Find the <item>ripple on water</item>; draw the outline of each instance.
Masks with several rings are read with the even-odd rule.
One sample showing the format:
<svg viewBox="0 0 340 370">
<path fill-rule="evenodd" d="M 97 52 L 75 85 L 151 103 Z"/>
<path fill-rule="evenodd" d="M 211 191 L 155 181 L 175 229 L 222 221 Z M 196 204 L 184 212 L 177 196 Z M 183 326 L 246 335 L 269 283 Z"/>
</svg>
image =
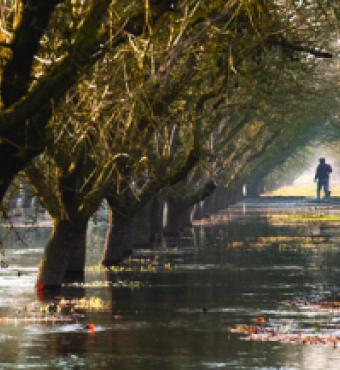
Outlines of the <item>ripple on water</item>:
<svg viewBox="0 0 340 370">
<path fill-rule="evenodd" d="M 218 230 L 209 229 L 205 236 L 204 248 L 197 249 L 183 248 L 149 251 L 150 255 L 171 256 L 171 271 L 156 271 L 155 279 L 133 291 L 111 289 L 112 283 L 96 281 L 82 285 L 85 289 L 98 288 L 94 293 L 106 300 L 109 295 L 118 311 L 124 312 L 124 320 L 113 320 L 111 311 L 90 314 L 91 320 L 103 324 L 96 329 L 106 333 L 86 342 L 86 349 L 76 347 L 77 339 L 87 336 L 86 321 L 50 324 L 28 323 L 6 327 L 2 325 L 0 333 L 16 334 L 14 338 L 0 334 L 0 369 L 2 369 L 1 354 L 6 354 L 4 342 L 9 341 L 8 345 L 15 353 L 22 348 L 17 364 L 9 363 L 7 369 L 72 368 L 83 368 L 104 369 L 113 364 L 122 364 L 122 368 L 140 368 L 153 370 L 169 366 L 170 360 L 172 368 L 209 369 L 244 369 L 273 370 L 279 368 L 261 365 L 283 364 L 280 370 L 293 370 L 296 363 L 301 367 L 304 362 L 303 355 L 309 351 L 307 361 L 315 364 L 319 358 L 329 360 L 327 349 L 309 349 L 303 346 L 275 345 L 276 349 L 270 344 L 240 342 L 232 338 L 227 342 L 224 333 L 224 327 L 241 320 L 254 323 L 257 316 L 268 316 L 273 323 L 291 328 L 298 327 L 315 328 L 322 333 L 326 321 L 335 334 L 340 335 L 338 323 L 340 319 L 323 312 L 300 310 L 281 301 L 289 297 L 304 296 L 310 292 L 323 292 L 339 280 L 329 280 L 330 276 L 326 268 L 336 272 L 336 256 L 332 249 L 339 240 L 336 229 L 316 229 L 312 231 L 319 237 L 334 236 L 334 240 L 309 240 L 304 245 L 312 248 L 303 253 L 299 250 L 302 236 L 306 234 L 310 238 L 312 230 L 292 227 L 279 229 L 274 226 L 259 222 L 259 212 L 255 209 L 253 219 L 246 223 L 241 210 L 234 234 L 232 225 L 228 225 L 228 241 L 245 237 L 247 249 L 219 248 L 224 241 Z M 11 315 L 15 315 L 15 297 L 22 307 L 27 299 L 36 300 L 34 289 L 36 268 L 25 268 L 19 265 L 34 266 L 42 250 L 38 248 L 5 251 L 10 267 L 0 271 L 0 305 L 6 305 Z M 272 248 L 258 250 L 254 253 L 257 243 L 251 244 L 251 240 L 259 236 L 259 243 L 267 236 L 267 225 L 269 235 L 274 235 L 277 244 Z M 63 353 L 50 351 L 59 343 Z M 113 347 L 111 338 L 123 345 Z M 25 356 L 40 353 L 42 358 Z M 11 343 L 12 339 L 17 339 L 18 347 Z M 16 276 L 19 269 L 23 274 L 20 278 Z M 99 338 L 104 344 L 98 349 Z M 317 353 L 311 362 L 311 352 Z M 319 366 L 318 369 L 327 368 L 331 366 Z M 330 348 L 332 356 L 337 352 Z M 208 307 L 206 316 L 203 307 Z M 240 227 L 241 223 L 250 227 Z M 139 275 L 132 273 L 134 279 Z M 150 289 L 162 287 L 154 291 Z"/>
<path fill-rule="evenodd" d="M 213 269 L 220 268 L 220 265 L 214 264 L 181 264 L 175 267 L 178 270 L 190 270 L 188 271 L 195 270 L 193 271 L 202 270 L 208 270 Z"/>
<path fill-rule="evenodd" d="M 12 254 L 13 255 L 24 255 L 39 254 L 43 252 L 43 249 L 41 248 L 27 248 L 23 249 L 18 249 L 11 251 L 7 252 L 8 255 Z"/>
<path fill-rule="evenodd" d="M 85 326 L 81 324 L 69 324 L 65 325 L 58 325 L 50 327 L 46 326 L 40 326 L 34 327 L 30 326 L 25 328 L 25 332 L 28 334 L 33 335 L 40 335 L 50 333 L 61 333 L 80 332 L 84 330 L 85 330 Z"/>
<path fill-rule="evenodd" d="M 20 276 L 24 276 L 30 274 L 34 275 L 38 271 L 38 267 L 26 267 L 19 265 L 15 265 L 11 264 L 10 267 L 9 267 L 5 269 L 0 269 L 0 277 L 5 276 L 11 276 L 14 274 L 16 278 L 18 278 L 17 274 L 19 270 L 20 271 L 22 275 Z"/>
<path fill-rule="evenodd" d="M 74 354 L 70 354 L 69 356 L 65 357 L 61 357 L 57 358 L 54 362 L 56 367 L 64 369 L 77 369 L 77 368 L 86 366 L 86 361 L 80 357 Z"/>
<path fill-rule="evenodd" d="M 285 318 L 290 317 L 301 317 L 312 318 L 329 316 L 332 314 L 326 311 L 310 310 L 306 311 L 296 310 L 261 310 L 252 308 L 236 307 L 223 307 L 219 308 L 211 308 L 207 309 L 206 313 L 227 313 L 232 315 L 241 316 L 249 316 L 253 317 L 262 316 L 268 316 Z M 182 308 L 175 311 L 179 313 L 190 314 L 201 314 L 204 310 L 201 308 Z"/>
<path fill-rule="evenodd" d="M 230 364 L 223 362 L 202 362 L 201 364 L 205 367 L 209 369 L 226 369 Z"/>
<path fill-rule="evenodd" d="M 16 337 L 11 335 L 5 334 L 0 334 L 0 343 L 7 342 L 5 341 L 15 340 L 16 338 Z M 1 364 L 0 367 L 1 369 Z"/>
<path fill-rule="evenodd" d="M 35 276 L 31 275 L 27 275 L 19 277 L 16 275 L 9 275 L 5 276 L 0 276 L 0 294 L 5 293 L 10 296 L 18 296 L 22 292 L 26 292 L 24 293 L 30 292 L 30 293 L 34 292 L 35 280 Z M 0 302 L 0 306 L 3 305 L 3 297 Z"/>
<path fill-rule="evenodd" d="M 48 368 L 51 367 L 47 364 L 42 364 L 36 363 L 32 364 L 26 363 L 22 364 L 6 363 L 1 363 L 0 361 L 0 369 L 8 369 L 12 370 L 17 369 L 33 369 Z"/>
</svg>

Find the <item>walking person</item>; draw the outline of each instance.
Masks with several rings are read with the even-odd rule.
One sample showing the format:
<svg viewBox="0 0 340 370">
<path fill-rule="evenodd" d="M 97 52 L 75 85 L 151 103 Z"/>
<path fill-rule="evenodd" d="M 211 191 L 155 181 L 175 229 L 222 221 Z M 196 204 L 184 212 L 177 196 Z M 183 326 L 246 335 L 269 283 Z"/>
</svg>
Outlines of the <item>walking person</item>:
<svg viewBox="0 0 340 370">
<path fill-rule="evenodd" d="M 325 198 L 329 198 L 331 193 L 329 190 L 329 176 L 331 172 L 332 174 L 332 167 L 328 164 L 326 163 L 325 158 L 320 158 L 319 161 L 320 162 L 316 169 L 316 171 L 314 181 L 317 181 L 317 200 L 320 200 L 320 195 L 321 189 L 323 189 L 325 197 Z"/>
</svg>

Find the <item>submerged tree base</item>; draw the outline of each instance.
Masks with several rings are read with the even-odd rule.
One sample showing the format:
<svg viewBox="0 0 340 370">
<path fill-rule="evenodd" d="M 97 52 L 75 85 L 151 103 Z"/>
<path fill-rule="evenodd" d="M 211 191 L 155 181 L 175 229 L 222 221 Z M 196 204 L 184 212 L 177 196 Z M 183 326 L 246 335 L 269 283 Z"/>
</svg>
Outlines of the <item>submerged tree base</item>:
<svg viewBox="0 0 340 370">
<path fill-rule="evenodd" d="M 119 257 L 115 258 L 111 256 L 110 257 L 106 256 L 101 262 L 103 266 L 108 268 L 114 266 L 119 266 L 123 264 L 125 260 L 129 258 L 132 255 L 133 251 L 132 249 L 128 249 L 128 250 L 123 251 L 122 255 L 119 259 Z"/>
</svg>

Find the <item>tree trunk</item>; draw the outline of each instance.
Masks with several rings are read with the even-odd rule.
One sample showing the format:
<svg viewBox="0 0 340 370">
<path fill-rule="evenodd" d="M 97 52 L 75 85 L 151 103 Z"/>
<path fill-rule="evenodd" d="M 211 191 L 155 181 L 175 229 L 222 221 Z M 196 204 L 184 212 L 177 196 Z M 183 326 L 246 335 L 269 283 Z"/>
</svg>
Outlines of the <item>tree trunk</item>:
<svg viewBox="0 0 340 370">
<path fill-rule="evenodd" d="M 151 211 L 151 203 L 147 203 L 144 207 L 137 211 L 133 218 L 133 230 L 132 245 L 141 247 L 146 246 L 150 244 L 151 232 L 151 225 L 150 221 Z"/>
<path fill-rule="evenodd" d="M 214 211 L 215 193 L 213 193 L 213 194 L 206 198 L 203 203 L 202 209 L 203 213 L 203 217 L 208 217 L 213 214 L 215 210 Z"/>
<path fill-rule="evenodd" d="M 252 184 L 247 184 L 247 190 L 248 190 L 247 192 L 248 196 L 252 197 L 256 197 L 259 196 L 259 186 L 256 182 L 256 184 L 250 183 Z"/>
<path fill-rule="evenodd" d="M 228 205 L 231 205 L 236 203 L 242 199 L 243 197 L 242 185 L 238 185 L 234 187 L 230 190 L 230 193 Z"/>
<path fill-rule="evenodd" d="M 181 231 L 186 227 L 191 227 L 191 220 L 192 206 L 184 209 L 178 204 L 170 199 L 167 199 L 167 212 L 166 225 L 164 229 L 164 235 L 169 236 L 178 236 Z"/>
<path fill-rule="evenodd" d="M 160 239 L 163 231 L 163 213 L 164 205 L 162 200 L 161 200 L 157 197 L 156 197 L 151 201 L 150 212 L 150 242 L 154 242 L 158 239 Z"/>
<path fill-rule="evenodd" d="M 86 230 L 84 235 L 82 236 L 83 242 L 82 243 L 79 239 L 78 243 L 75 243 L 72 249 L 67 267 L 64 277 L 64 282 L 79 281 L 84 281 L 85 276 L 86 254 Z"/>
<path fill-rule="evenodd" d="M 115 215 L 111 208 L 109 216 L 109 224 L 106 235 L 104 254 L 102 262 L 103 266 L 110 266 L 118 264 L 130 255 L 132 251 L 131 248 L 132 241 L 133 223 L 132 219 L 127 217 L 122 217 L 119 215 Z"/>
<path fill-rule="evenodd" d="M 221 199 L 222 209 L 224 209 L 228 208 L 230 199 L 230 195 L 229 191 L 225 188 L 222 188 L 221 191 L 222 192 Z"/>
<path fill-rule="evenodd" d="M 192 218 L 194 220 L 201 220 L 203 217 L 203 211 L 202 206 L 203 208 L 203 202 L 205 201 L 200 201 L 194 205 L 194 208 Z"/>
<path fill-rule="evenodd" d="M 38 284 L 43 284 L 44 287 L 59 287 L 69 273 L 84 273 L 85 263 L 86 240 L 87 222 L 71 222 L 67 220 L 55 220 L 53 233 L 46 247 L 40 263 L 38 275 Z"/>
<path fill-rule="evenodd" d="M 219 187 L 218 186 L 215 190 L 214 195 L 214 199 L 213 212 L 215 213 L 221 210 L 226 208 L 226 195 L 223 188 Z"/>
</svg>

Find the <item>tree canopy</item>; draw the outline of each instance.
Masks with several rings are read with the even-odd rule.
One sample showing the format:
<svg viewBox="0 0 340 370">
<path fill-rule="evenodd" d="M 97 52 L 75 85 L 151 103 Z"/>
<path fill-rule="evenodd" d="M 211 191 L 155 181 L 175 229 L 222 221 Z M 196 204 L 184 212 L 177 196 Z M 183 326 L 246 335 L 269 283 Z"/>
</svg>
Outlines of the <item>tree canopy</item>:
<svg viewBox="0 0 340 370">
<path fill-rule="evenodd" d="M 338 1 L 294 0 L 279 1 L 231 0 L 116 1 L 112 0 L 43 0 L 7 1 L 0 2 L 0 76 L 0 154 L 5 160 L 0 167 L 0 193 L 2 198 L 15 175 L 24 170 L 56 224 L 69 230 L 82 219 L 81 232 L 86 232 L 86 223 L 105 197 L 109 203 L 112 221 L 124 228 L 140 210 L 159 194 L 176 204 L 173 194 L 181 193 L 177 200 L 183 209 L 204 198 L 218 186 L 228 189 L 239 188 L 244 182 L 255 188 L 264 183 L 269 173 L 277 173 L 299 150 L 328 127 L 325 122 L 338 123 L 339 53 L 339 26 L 340 5 Z M 65 252 L 65 261 L 72 256 Z M 49 249 L 59 243 L 52 241 Z"/>
</svg>

